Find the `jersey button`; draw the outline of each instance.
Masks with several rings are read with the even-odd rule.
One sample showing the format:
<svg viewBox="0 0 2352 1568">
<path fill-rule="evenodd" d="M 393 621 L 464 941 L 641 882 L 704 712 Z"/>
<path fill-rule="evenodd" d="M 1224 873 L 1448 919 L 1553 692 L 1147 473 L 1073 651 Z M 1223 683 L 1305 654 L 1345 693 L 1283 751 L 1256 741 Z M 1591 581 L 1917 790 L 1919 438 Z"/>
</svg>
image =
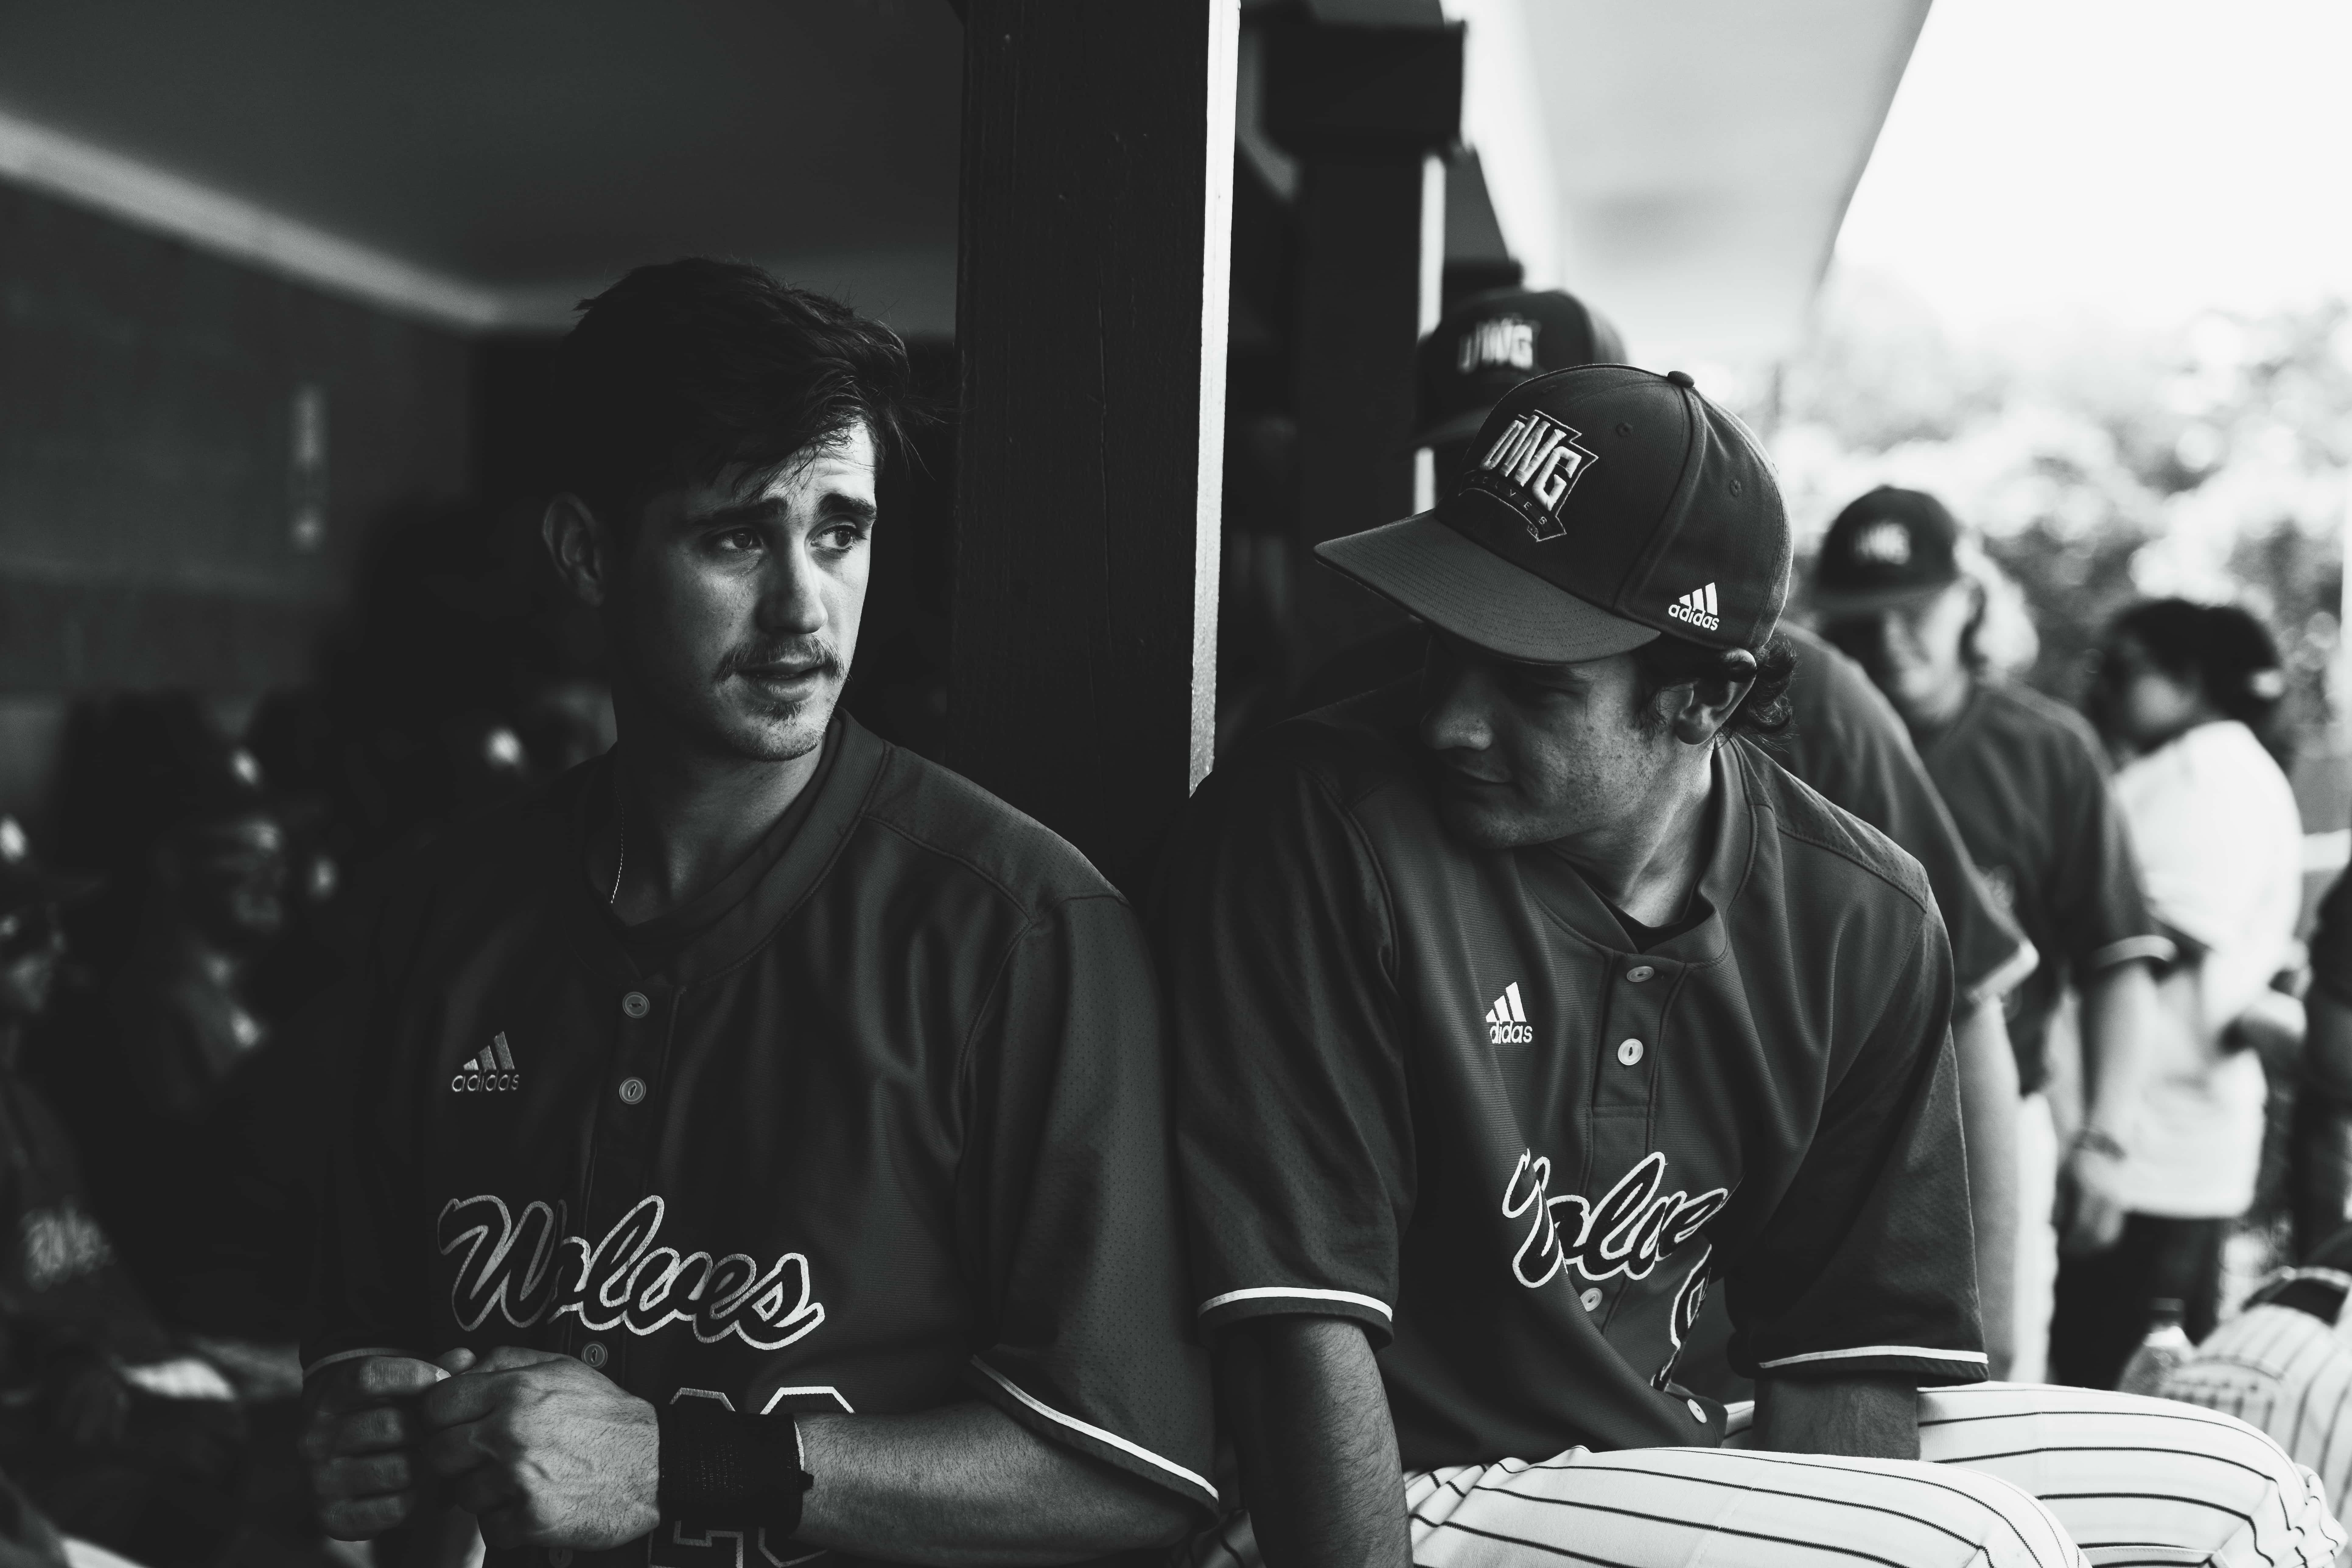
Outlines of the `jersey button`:
<svg viewBox="0 0 2352 1568">
<path fill-rule="evenodd" d="M 606 1347 L 602 1342 L 591 1340 L 581 1348 L 580 1358 L 583 1363 L 593 1369 L 602 1369 L 609 1361 L 609 1353 Z"/>
<path fill-rule="evenodd" d="M 1695 1399 L 1688 1399 L 1686 1403 L 1686 1406 L 1695 1421 L 1702 1425 L 1706 1423 L 1707 1418 L 1706 1409 Z"/>
<path fill-rule="evenodd" d="M 1580 1298 L 1580 1303 L 1584 1310 L 1590 1312 L 1598 1309 L 1602 1298 L 1602 1293 L 1599 1288 L 1593 1287 L 1583 1291 Z"/>
<path fill-rule="evenodd" d="M 641 992 L 632 991 L 625 995 L 622 1002 L 622 1009 L 625 1016 L 632 1019 L 641 1019 L 648 1014 L 651 1005 L 647 997 Z"/>
<path fill-rule="evenodd" d="M 1645 963 L 1633 965 L 1626 973 L 1626 979 L 1636 984 L 1645 983 L 1654 977 L 1656 972 L 1654 966 Z"/>
<path fill-rule="evenodd" d="M 1638 1064 L 1643 1056 L 1644 1048 L 1643 1042 L 1636 1038 L 1628 1038 L 1621 1042 L 1616 1051 L 1616 1056 L 1621 1065 L 1630 1068 Z"/>
<path fill-rule="evenodd" d="M 640 1078 L 629 1077 L 621 1081 L 617 1088 L 618 1098 L 625 1104 L 634 1106 L 643 1101 L 646 1094 L 646 1085 Z"/>
</svg>

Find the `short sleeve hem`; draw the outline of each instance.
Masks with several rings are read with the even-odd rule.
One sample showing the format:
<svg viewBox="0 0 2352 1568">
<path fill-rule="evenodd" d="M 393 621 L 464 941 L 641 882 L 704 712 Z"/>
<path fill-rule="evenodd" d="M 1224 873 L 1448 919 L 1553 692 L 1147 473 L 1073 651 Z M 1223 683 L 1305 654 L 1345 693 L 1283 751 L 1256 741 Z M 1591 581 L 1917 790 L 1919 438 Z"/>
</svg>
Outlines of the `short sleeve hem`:
<svg viewBox="0 0 2352 1568">
<path fill-rule="evenodd" d="M 975 1387 L 993 1405 L 1027 1429 L 1057 1446 L 1074 1449 L 1119 1470 L 1159 1485 L 1214 1513 L 1220 1504 L 1216 1489 L 1207 1478 L 1128 1438 L 1056 1409 L 1039 1399 L 977 1355 L 971 1362 Z"/>
<path fill-rule="evenodd" d="M 1203 1334 L 1213 1334 L 1234 1323 L 1254 1318 L 1297 1315 L 1346 1318 L 1362 1324 L 1370 1332 L 1375 1349 L 1384 1346 L 1392 1336 L 1393 1316 L 1391 1308 L 1375 1297 L 1353 1291 L 1292 1286 L 1270 1286 L 1235 1289 L 1210 1298 L 1198 1308 L 1197 1314 Z"/>
<path fill-rule="evenodd" d="M 1884 1344 L 1797 1353 L 1757 1362 L 1756 1374 L 1799 1378 L 1889 1375 L 1910 1377 L 1923 1384 L 1959 1384 L 1984 1381 L 1989 1377 L 1989 1359 L 1985 1352 L 1907 1345 Z"/>
<path fill-rule="evenodd" d="M 1965 1001 L 1970 1007 L 1999 1000 L 2032 975 L 2041 964 L 2040 952 L 2031 942 L 2021 939 L 2014 952 L 1996 968 L 1966 988 Z"/>
<path fill-rule="evenodd" d="M 2179 954 L 2174 943 L 2163 936 L 2149 934 L 2126 938 L 2100 948 L 2092 954 L 2087 964 L 2088 971 L 2095 973 L 2128 962 L 2144 961 L 2162 966 L 2171 963 Z"/>
</svg>

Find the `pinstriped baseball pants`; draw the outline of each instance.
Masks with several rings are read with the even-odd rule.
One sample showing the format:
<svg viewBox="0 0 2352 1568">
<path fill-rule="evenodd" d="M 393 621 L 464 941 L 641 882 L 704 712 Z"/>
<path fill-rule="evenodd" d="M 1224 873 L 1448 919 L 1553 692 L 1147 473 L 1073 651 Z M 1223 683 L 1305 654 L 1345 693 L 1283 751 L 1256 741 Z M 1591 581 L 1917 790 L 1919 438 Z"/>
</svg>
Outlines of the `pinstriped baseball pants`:
<svg viewBox="0 0 2352 1568">
<path fill-rule="evenodd" d="M 2215 1568 L 2329 1568 L 2345 1541 L 2316 1481 L 2263 1434 L 2227 1415 L 2171 1402 L 2045 1385 L 1981 1384 L 1921 1394 L 1921 1462 L 1851 1459 L 1744 1450 L 1739 1421 L 1727 1447 L 1638 1449 L 1596 1454 L 1580 1448 L 1537 1464 L 1514 1460 L 1407 1476 L 1414 1562 L 1422 1568 L 1529 1568 L 1538 1564 L 1592 1564 L 1618 1568 L 2063 1568 L 2208 1564 Z M 1245 1514 L 1194 1542 L 1190 1568 L 1262 1568 Z"/>
</svg>

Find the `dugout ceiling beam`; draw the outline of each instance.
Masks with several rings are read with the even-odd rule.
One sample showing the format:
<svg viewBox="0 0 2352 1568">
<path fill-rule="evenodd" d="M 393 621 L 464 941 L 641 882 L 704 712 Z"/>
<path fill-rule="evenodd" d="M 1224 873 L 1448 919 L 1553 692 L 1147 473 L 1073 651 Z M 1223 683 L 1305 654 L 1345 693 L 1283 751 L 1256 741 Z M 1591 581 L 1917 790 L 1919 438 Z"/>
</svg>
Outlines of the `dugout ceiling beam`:
<svg viewBox="0 0 2352 1568">
<path fill-rule="evenodd" d="M 1116 879 L 1139 876 L 1157 835 L 1211 763 L 1238 5 L 1233 0 L 967 0 L 958 323 L 961 362 L 948 761 L 959 770 L 1065 835 Z"/>
<path fill-rule="evenodd" d="M 1300 158 L 1292 374 L 1300 497 L 1293 566 L 1296 595 L 1289 678 L 1294 690 L 1346 646 L 1402 621 L 1389 605 L 1314 562 L 1314 544 L 1406 515 L 1414 503 L 1414 458 L 1409 447 L 1414 343 L 1434 319 L 1446 229 L 1443 153 L 1456 142 L 1461 119 L 1465 32 L 1445 21 L 1435 0 L 1328 0 L 1269 22 L 1265 121 L 1271 135 Z"/>
</svg>

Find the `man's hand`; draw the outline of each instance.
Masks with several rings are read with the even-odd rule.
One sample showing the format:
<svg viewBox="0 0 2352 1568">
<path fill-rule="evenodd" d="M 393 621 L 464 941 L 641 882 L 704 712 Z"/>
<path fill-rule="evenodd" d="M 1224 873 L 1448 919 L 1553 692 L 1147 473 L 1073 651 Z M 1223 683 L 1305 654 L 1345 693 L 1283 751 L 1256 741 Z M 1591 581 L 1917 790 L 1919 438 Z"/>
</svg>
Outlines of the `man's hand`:
<svg viewBox="0 0 2352 1568">
<path fill-rule="evenodd" d="M 451 1482 L 451 1500 L 478 1517 L 485 1541 L 499 1548 L 535 1545 L 602 1550 L 639 1539 L 657 1525 L 658 1430 L 655 1408 L 572 1357 L 545 1352 L 502 1346 L 478 1361 L 454 1355 L 447 1363 L 457 1374 L 420 1401 L 424 1459 L 428 1471 Z"/>
<path fill-rule="evenodd" d="M 305 1392 L 310 1413 L 300 1445 L 323 1530 L 332 1538 L 349 1541 L 369 1540 L 404 1522 L 417 1506 L 419 1473 L 411 1458 L 421 1430 L 415 1421 L 415 1401 L 446 1374 L 433 1363 L 406 1357 L 381 1356 L 338 1363 L 309 1381 Z"/>
<path fill-rule="evenodd" d="M 2117 1194 L 2124 1160 L 2104 1142 L 2079 1138 L 2061 1164 L 2059 1175 L 2059 1225 L 2061 1250 L 2071 1257 L 2106 1251 L 2120 1239 L 2127 1215 L 2127 1205 Z"/>
</svg>

